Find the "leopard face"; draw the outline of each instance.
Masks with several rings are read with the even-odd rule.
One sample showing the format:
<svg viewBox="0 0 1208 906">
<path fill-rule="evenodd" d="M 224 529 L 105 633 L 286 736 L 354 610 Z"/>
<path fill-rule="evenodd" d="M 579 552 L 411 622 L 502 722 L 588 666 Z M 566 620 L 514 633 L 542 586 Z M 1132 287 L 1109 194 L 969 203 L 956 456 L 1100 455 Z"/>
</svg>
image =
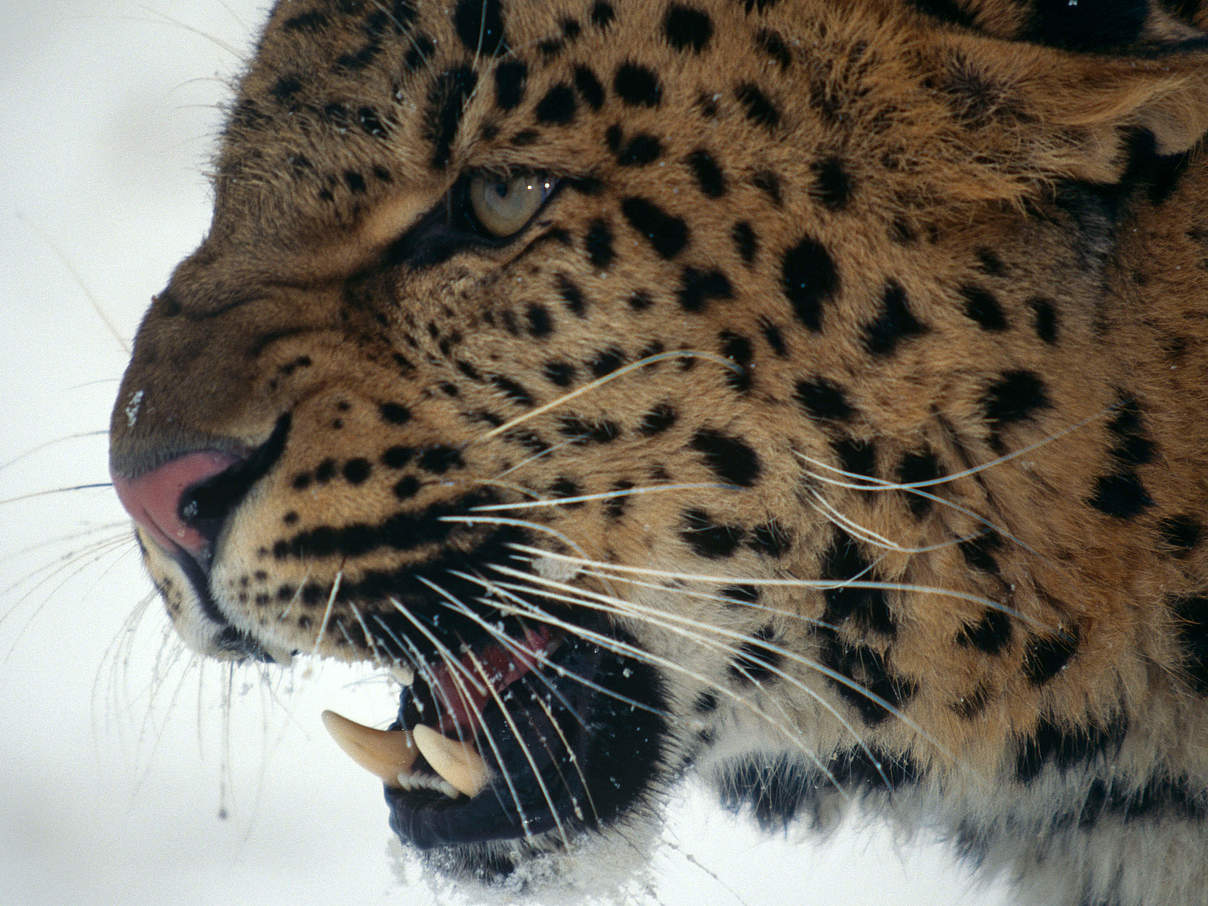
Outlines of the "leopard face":
<svg viewBox="0 0 1208 906">
<path fill-rule="evenodd" d="M 1113 3 L 1110 15 L 1044 2 L 460 0 L 456 3 L 283 0 L 276 5 L 231 109 L 216 167 L 213 227 L 147 311 L 113 412 L 111 468 L 154 580 L 183 639 L 214 657 L 286 662 L 299 653 L 378 664 L 404 681 L 395 725 L 382 734 L 329 718 L 338 738 L 385 780 L 393 830 L 448 869 L 491 879 L 587 835 L 617 833 L 648 817 L 676 778 L 697 769 L 765 824 L 780 825 L 855 797 L 950 829 L 965 852 L 993 868 L 1009 867 L 1039 902 L 1193 902 L 1207 880 L 1208 572 L 1205 398 L 1208 374 L 1208 175 L 1198 143 L 1208 126 L 1208 43 L 1196 4 Z"/>
</svg>

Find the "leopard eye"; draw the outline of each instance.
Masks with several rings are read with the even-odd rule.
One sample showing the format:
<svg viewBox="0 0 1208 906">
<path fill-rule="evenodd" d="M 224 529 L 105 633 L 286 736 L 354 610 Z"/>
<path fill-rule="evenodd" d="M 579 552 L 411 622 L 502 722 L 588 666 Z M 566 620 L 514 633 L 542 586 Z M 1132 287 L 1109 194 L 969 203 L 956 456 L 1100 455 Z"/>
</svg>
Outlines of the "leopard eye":
<svg viewBox="0 0 1208 906">
<path fill-rule="evenodd" d="M 484 231 L 497 238 L 509 237 L 522 229 L 536 213 L 551 193 L 555 184 L 552 178 L 543 174 L 523 173 L 505 178 L 483 174 L 473 176 L 468 184 L 467 195 L 474 218 Z"/>
</svg>

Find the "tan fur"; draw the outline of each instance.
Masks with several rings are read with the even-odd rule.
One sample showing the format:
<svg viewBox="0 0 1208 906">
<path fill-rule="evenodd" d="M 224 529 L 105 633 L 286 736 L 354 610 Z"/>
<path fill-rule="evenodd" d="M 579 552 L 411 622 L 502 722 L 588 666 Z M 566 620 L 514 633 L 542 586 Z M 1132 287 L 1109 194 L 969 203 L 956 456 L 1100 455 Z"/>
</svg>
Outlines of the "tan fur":
<svg viewBox="0 0 1208 906">
<path fill-rule="evenodd" d="M 316 4 L 279 3 L 237 98 L 216 168 L 216 209 L 211 233 L 147 314 L 114 412 L 113 470 L 132 477 L 193 449 L 246 452 L 265 442 L 283 412 L 293 417 L 286 449 L 225 525 L 209 585 L 229 624 L 279 650 L 312 650 L 343 659 L 373 658 L 363 618 L 337 596 L 330 614 L 283 603 L 278 589 L 353 583 L 367 572 L 423 563 L 432 549 L 297 559 L 272 557 L 273 544 L 305 530 L 382 521 L 490 488 L 506 503 L 550 498 L 561 478 L 588 494 L 647 487 L 614 518 L 603 501 L 500 513 L 550 528 L 532 537 L 551 552 L 714 579 L 686 583 L 703 597 L 580 576 L 578 587 L 634 606 L 616 617 L 647 651 L 693 670 L 664 676 L 675 724 L 670 752 L 694 756 L 726 786 L 732 764 L 803 747 L 825 766 L 856 742 L 918 767 L 918 786 L 895 797 L 910 820 L 939 823 L 989 865 L 1031 876 L 1036 902 L 1198 903 L 1208 879 L 1208 713 L 1176 602 L 1208 596 L 1208 542 L 1175 552 L 1163 528 L 1174 517 L 1208 521 L 1208 169 L 1199 140 L 1208 128 L 1208 49 L 1190 23 L 1155 8 L 1132 49 L 1080 53 L 1018 40 L 1026 11 L 1005 0 L 964 3 L 977 28 L 946 24 L 891 0 L 786 0 L 758 14 L 728 0 L 704 3 L 715 26 L 705 51 L 675 51 L 662 35 L 665 4 L 619 4 L 612 28 L 593 28 L 581 0 L 507 5 L 507 47 L 529 65 L 524 101 L 512 112 L 497 109 L 491 72 L 503 60 L 467 53 L 440 8 L 421 6 L 416 27 L 436 48 L 413 75 L 401 67 L 407 36 L 357 72 L 334 71 L 331 61 L 363 45 L 362 13 L 303 34 L 283 24 Z M 468 169 L 596 178 L 596 194 L 565 187 L 511 246 L 465 251 L 432 268 L 385 267 L 382 255 Z M 893 544 L 861 543 L 877 580 L 915 588 L 885 592 L 892 633 L 847 618 L 820 634 L 825 590 L 773 583 L 823 578 L 836 522 Z M 912 691 L 891 720 L 869 720 L 833 682 L 804 662 L 826 661 L 826 648 L 875 652 Z M 986 468 L 922 490 L 944 499 L 913 515 L 908 492 L 841 488 L 839 443 L 872 444 L 876 477 L 894 484 L 902 458 L 931 451 L 942 475 Z M 783 289 L 782 254 L 807 236 L 827 250 L 839 275 L 816 330 L 796 317 Z M 1158 815 L 1078 829 L 1096 779 L 1126 799 L 1157 780 L 1183 782 L 1199 817 Z M 434 75 L 464 62 L 479 75 L 442 167 L 433 167 L 429 94 Z M 381 454 L 393 446 L 457 448 L 464 464 L 400 505 Z M 1075 737 L 1122 725 L 1121 739 L 1068 766 L 1042 760 L 1035 778 L 1020 779 L 1019 754 L 1043 725 Z M 770 623 L 779 648 L 798 654 L 783 678 L 736 686 L 725 671 L 738 643 Z M 579 64 L 593 69 L 608 96 L 597 113 L 580 96 L 571 124 L 537 125 L 533 105 Z M 759 456 L 759 477 L 748 487 L 726 487 L 692 443 L 702 428 L 739 439 Z M 625 196 L 649 198 L 687 223 L 685 248 L 664 259 L 618 210 Z M 923 330 L 899 337 L 891 354 L 872 354 L 867 337 L 894 282 Z M 996 424 L 986 400 L 1006 374 L 1030 374 L 1042 382 L 1046 403 Z M 1152 134 L 1158 155 L 1187 155 L 1165 196 L 1130 169 L 1129 135 Z M 611 83 L 614 67 L 629 59 L 652 67 L 662 86 L 657 108 L 622 104 Z M 195 644 L 208 643 L 174 563 L 152 545 L 147 561 Z M 713 559 L 693 551 L 684 513 L 695 508 L 743 535 L 731 553 Z M 531 461 L 521 431 L 559 445 L 565 416 L 619 427 L 615 441 L 565 444 Z M 630 363 L 654 351 L 682 352 L 560 401 L 592 379 L 588 362 L 614 345 Z M 688 312 L 676 298 L 687 268 L 724 273 L 732 292 Z M 605 139 L 609 126 L 658 137 L 662 156 L 643 166 L 621 164 Z M 799 400 L 799 383 L 820 377 L 842 389 L 850 417 L 811 416 Z M 1136 478 L 1149 501 L 1125 517 L 1091 504 L 1104 479 Z M 734 689 L 711 725 L 720 755 L 701 751 L 692 703 L 703 688 Z M 725 195 L 705 198 L 684 159 L 703 147 L 725 172 Z M 851 197 L 834 209 L 820 202 L 815 164 L 834 159 L 841 166 Z M 294 480 L 359 456 L 374 465 L 367 482 Z M 736 389 L 720 337 L 728 331 L 750 342 L 746 389 Z M 752 122 L 735 90 L 754 83 L 778 108 L 776 126 Z M 959 641 L 996 610 L 1010 615 L 1000 650 Z M 589 262 L 584 239 L 593 220 L 609 222 L 615 259 L 601 267 Z M 729 633 L 694 641 L 641 614 L 666 613 Z M 969 287 L 991 294 L 1006 324 L 988 328 L 967 311 Z M 1069 649 L 1060 669 L 1038 680 L 1028 661 L 1037 643 Z M 758 610 L 718 603 L 719 587 L 764 583 Z M 775 29 L 792 54 L 786 67 L 753 47 L 759 29 Z M 582 33 L 548 59 L 534 48 L 571 17 Z M 779 558 L 747 543 L 774 522 L 791 542 Z M 961 553 L 991 528 L 999 535 L 988 571 Z M 751 736 L 742 700 L 792 727 Z M 758 234 L 758 255 L 745 263 L 730 234 L 741 220 Z M 551 335 L 530 336 L 524 313 L 537 302 L 553 315 Z M 677 410 L 674 425 L 648 437 L 641 421 L 662 404 Z M 563 389 L 543 376 L 552 360 L 575 365 L 576 380 Z M 412 411 L 407 425 L 383 424 L 378 408 L 389 401 Z M 488 374 L 523 384 L 532 405 L 512 402 Z M 465 525 L 447 543 L 469 551 L 488 529 Z M 561 277 L 587 300 L 583 317 L 559 299 Z M 1133 405 L 1142 426 L 1123 437 L 1110 427 Z M 1057 313 L 1056 337 L 1046 339 L 1035 321 L 1044 305 Z M 1128 440 L 1151 451 L 1128 464 L 1112 451 Z M 1165 839 L 1189 852 L 1176 866 L 1157 855 Z M 357 120 L 371 108 L 386 132 L 375 138 Z M 272 94 L 286 75 L 301 85 L 284 103 Z M 137 390 L 145 393 L 135 424 L 122 414 Z M 323 113 L 334 103 L 351 113 L 345 128 Z M 779 202 L 766 189 L 767 172 L 779 176 Z M 1119 877 L 1100 864 L 1119 850 Z M 785 355 L 765 337 L 776 327 Z"/>
</svg>

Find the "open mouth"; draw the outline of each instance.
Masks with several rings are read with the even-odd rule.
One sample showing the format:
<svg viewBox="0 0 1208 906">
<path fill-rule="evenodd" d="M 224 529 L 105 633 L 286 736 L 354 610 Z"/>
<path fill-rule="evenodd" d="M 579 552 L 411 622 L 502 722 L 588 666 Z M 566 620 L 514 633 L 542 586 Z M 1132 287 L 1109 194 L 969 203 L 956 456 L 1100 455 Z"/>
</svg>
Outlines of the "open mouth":
<svg viewBox="0 0 1208 906">
<path fill-rule="evenodd" d="M 524 839 L 545 848 L 561 846 L 577 833 L 605 825 L 633 807 L 658 774 L 666 732 L 663 698 L 654 670 L 623 653 L 632 643 L 614 634 L 615 643 L 600 644 L 559 630 L 527 630 L 515 634 L 518 641 L 463 648 L 458 659 L 418 671 L 401 693 L 398 717 L 388 731 L 372 730 L 327 711 L 324 722 L 344 751 L 384 781 L 391 826 L 404 842 L 425 850 Z M 491 857 L 492 870 L 499 871 L 498 857 Z"/>
</svg>

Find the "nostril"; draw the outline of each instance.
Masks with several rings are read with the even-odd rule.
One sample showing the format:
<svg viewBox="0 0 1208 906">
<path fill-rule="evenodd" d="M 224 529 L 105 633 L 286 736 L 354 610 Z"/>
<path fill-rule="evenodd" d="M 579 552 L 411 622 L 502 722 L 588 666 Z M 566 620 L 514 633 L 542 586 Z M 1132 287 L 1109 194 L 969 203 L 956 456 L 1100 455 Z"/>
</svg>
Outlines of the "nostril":
<svg viewBox="0 0 1208 906">
<path fill-rule="evenodd" d="M 184 550 L 204 570 L 208 571 L 211 549 L 228 517 L 255 483 L 271 469 L 283 451 L 290 424 L 289 415 L 282 415 L 266 442 L 243 458 L 219 451 L 200 451 L 179 456 L 145 474 L 130 479 L 114 474 L 113 483 L 120 500 L 135 522 L 167 551 Z"/>
<path fill-rule="evenodd" d="M 214 537 L 212 525 L 198 521 L 196 514 L 199 508 L 194 501 L 195 488 L 211 482 L 240 462 L 235 456 L 215 451 L 204 451 L 184 455 L 133 479 L 114 474 L 113 482 L 120 501 L 136 523 L 166 550 L 183 549 L 196 559 L 201 556 Z"/>
</svg>

